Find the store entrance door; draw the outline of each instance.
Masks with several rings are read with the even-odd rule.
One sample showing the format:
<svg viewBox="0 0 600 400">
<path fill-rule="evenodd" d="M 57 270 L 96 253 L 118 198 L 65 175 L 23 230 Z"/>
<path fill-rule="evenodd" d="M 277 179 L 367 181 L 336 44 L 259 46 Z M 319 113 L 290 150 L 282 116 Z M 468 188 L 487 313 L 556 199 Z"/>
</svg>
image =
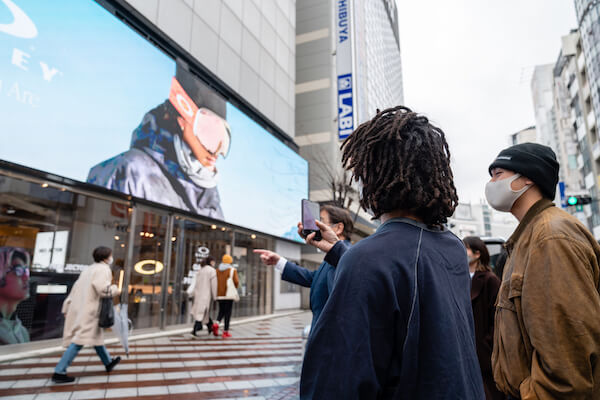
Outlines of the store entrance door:
<svg viewBox="0 0 600 400">
<path fill-rule="evenodd" d="M 165 260 L 166 249 L 168 245 L 167 238 L 169 223 L 169 216 L 144 207 L 137 207 L 134 225 L 134 235 L 132 255 L 132 266 L 128 289 L 129 316 L 135 329 L 140 329 L 160 326 L 160 319 L 162 306 L 161 295 L 163 288 L 162 282 L 170 260 Z"/>
</svg>

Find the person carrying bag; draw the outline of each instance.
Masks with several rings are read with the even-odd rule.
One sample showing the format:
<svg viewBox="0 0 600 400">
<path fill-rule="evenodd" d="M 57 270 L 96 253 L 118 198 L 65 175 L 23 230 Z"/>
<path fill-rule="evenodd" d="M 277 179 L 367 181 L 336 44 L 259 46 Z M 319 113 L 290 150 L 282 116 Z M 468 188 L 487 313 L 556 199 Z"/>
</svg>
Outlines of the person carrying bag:
<svg viewBox="0 0 600 400">
<path fill-rule="evenodd" d="M 233 304 L 234 301 L 239 301 L 240 299 L 237 289 L 239 285 L 239 279 L 236 269 L 232 267 L 233 260 L 232 256 L 225 254 L 222 259 L 222 262 L 218 268 L 217 273 L 217 281 L 218 285 L 217 292 L 217 298 L 219 305 L 219 311 L 217 320 L 213 325 L 213 334 L 218 337 L 219 326 L 220 322 L 224 319 L 224 325 L 223 338 L 231 337 L 229 331 L 229 327 Z"/>
<path fill-rule="evenodd" d="M 115 285 L 111 284 L 112 276 L 110 265 L 113 261 L 112 250 L 106 247 L 99 247 L 94 250 L 93 255 L 95 263 L 86 268 L 80 275 L 63 304 L 62 311 L 65 316 L 63 335 L 63 346 L 67 348 L 55 369 L 52 379 L 54 383 L 70 383 L 76 379 L 66 374 L 67 369 L 83 346 L 93 346 L 105 367 L 106 371 L 110 372 L 120 361 L 120 357 L 112 358 L 104 345 L 103 327 L 114 325 L 114 313 L 112 305 L 112 298 L 120 294 L 120 289 Z"/>
</svg>

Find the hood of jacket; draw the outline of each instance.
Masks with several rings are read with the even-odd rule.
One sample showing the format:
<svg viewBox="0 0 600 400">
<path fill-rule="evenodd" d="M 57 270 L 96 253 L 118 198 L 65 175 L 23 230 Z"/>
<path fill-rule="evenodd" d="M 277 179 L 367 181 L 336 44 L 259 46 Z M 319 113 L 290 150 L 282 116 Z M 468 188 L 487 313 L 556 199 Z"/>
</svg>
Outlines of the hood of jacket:
<svg viewBox="0 0 600 400">
<path fill-rule="evenodd" d="M 133 130 L 130 147 L 143 151 L 164 167 L 166 172 L 176 178 L 187 180 L 201 187 L 212 188 L 216 186 L 218 178 L 217 170 L 211 171 L 203 166 L 193 155 L 190 148 L 182 139 L 181 129 L 175 120 L 177 112 L 168 100 L 162 104 L 145 114 L 140 125 Z M 170 120 L 167 116 L 171 116 Z"/>
<path fill-rule="evenodd" d="M 220 263 L 219 267 L 217 268 L 221 271 L 224 271 L 230 268 L 234 268 L 232 264 Z"/>
</svg>

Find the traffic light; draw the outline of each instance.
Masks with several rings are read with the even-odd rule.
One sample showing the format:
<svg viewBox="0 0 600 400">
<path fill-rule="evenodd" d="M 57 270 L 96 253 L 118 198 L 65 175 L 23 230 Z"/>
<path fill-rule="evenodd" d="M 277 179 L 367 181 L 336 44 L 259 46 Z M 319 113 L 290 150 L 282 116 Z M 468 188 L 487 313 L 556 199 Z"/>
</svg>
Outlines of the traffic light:
<svg viewBox="0 0 600 400">
<path fill-rule="evenodd" d="M 569 196 L 567 199 L 567 204 L 570 206 L 579 206 L 589 204 L 593 201 L 589 195 L 572 195 L 574 196 Z"/>
</svg>

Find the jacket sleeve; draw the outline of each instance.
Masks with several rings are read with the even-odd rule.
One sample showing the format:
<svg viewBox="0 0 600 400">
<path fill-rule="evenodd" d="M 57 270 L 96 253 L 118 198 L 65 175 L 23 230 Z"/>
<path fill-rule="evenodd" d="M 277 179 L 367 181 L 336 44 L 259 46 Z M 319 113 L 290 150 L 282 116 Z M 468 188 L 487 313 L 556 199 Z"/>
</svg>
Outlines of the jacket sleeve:
<svg viewBox="0 0 600 400">
<path fill-rule="evenodd" d="M 325 256 L 324 261 L 325 261 L 336 268 L 341 258 L 350 247 L 347 241 L 339 241 L 335 244 Z"/>
<path fill-rule="evenodd" d="M 377 261 L 352 254 L 352 257 L 344 257 L 337 269 L 335 285 L 314 329 L 309 337 L 302 369 L 301 390 L 301 399 L 342 399 L 346 400 L 379 398 L 382 392 L 381 381 L 390 365 L 393 352 L 394 312 L 391 310 L 395 301 L 390 295 L 389 280 L 371 268 Z"/>
<path fill-rule="evenodd" d="M 490 346 L 490 350 L 493 346 L 493 340 L 495 317 L 495 306 L 499 290 L 501 283 L 499 278 L 497 278 L 495 274 L 491 273 L 487 281 L 488 288 L 487 291 L 489 296 L 488 300 L 489 312 L 488 310 L 489 320 L 487 324 L 488 332 L 486 332 L 485 340 Z"/>
<path fill-rule="evenodd" d="M 212 298 L 213 300 L 217 298 L 217 275 L 215 270 L 213 269 L 211 273 L 210 281 Z"/>
<path fill-rule="evenodd" d="M 189 297 L 193 297 L 196 283 L 196 278 L 197 274 L 196 272 L 193 276 L 192 281 L 186 292 Z"/>
<path fill-rule="evenodd" d="M 109 269 L 105 270 L 96 271 L 92 277 L 91 285 L 94 290 L 98 295 L 100 297 L 113 297 L 119 295 L 121 291 L 120 291 L 116 285 L 112 284 L 111 285 L 112 275 Z"/>
<path fill-rule="evenodd" d="M 235 287 L 238 288 L 239 286 L 239 279 L 237 271 L 237 269 L 234 269 L 233 280 Z"/>
<path fill-rule="evenodd" d="M 284 280 L 305 287 L 311 287 L 314 276 L 317 271 L 311 271 L 296 264 L 288 261 L 286 264 L 281 277 Z"/>
<path fill-rule="evenodd" d="M 600 331 L 600 300 L 597 287 L 598 281 L 598 264 L 592 249 L 570 238 L 549 238 L 537 244 L 531 254 L 523 281 L 521 297 L 523 318 L 523 323 L 532 345 L 531 375 L 520 384 L 521 399 L 559 399 L 568 400 L 592 398 L 594 385 L 594 359 L 598 358 Z M 518 302 L 518 291 L 515 298 Z"/>
</svg>

